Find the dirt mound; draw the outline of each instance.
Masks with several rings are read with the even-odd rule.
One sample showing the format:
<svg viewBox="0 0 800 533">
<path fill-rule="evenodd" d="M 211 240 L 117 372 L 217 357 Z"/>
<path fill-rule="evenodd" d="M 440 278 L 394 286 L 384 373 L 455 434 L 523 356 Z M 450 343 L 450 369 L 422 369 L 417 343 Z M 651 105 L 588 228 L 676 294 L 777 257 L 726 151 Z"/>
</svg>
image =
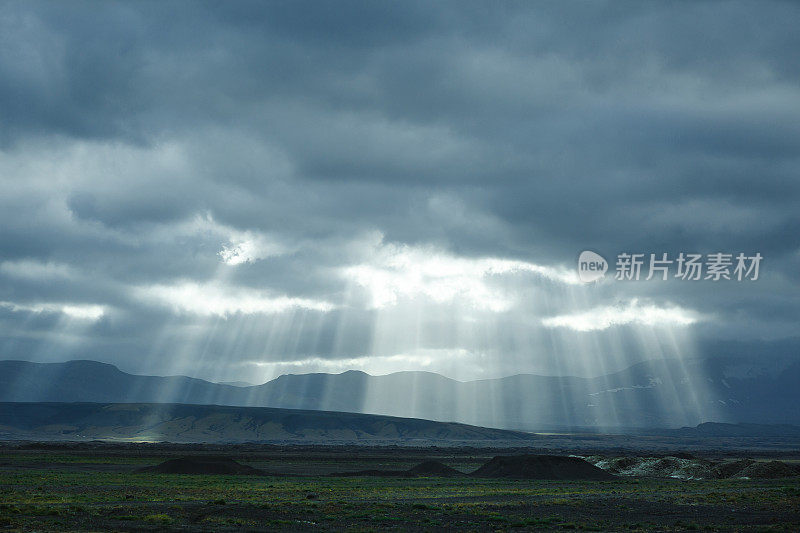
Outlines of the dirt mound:
<svg viewBox="0 0 800 533">
<path fill-rule="evenodd" d="M 669 477 L 683 479 L 716 479 L 739 478 L 760 478 L 765 479 L 787 477 L 800 475 L 800 467 L 780 461 L 760 462 L 749 459 L 743 459 L 721 462 L 697 458 L 688 459 L 680 457 L 676 456 L 656 457 L 620 457 L 606 458 L 595 456 L 586 458 L 589 462 L 606 471 L 617 475 L 641 477 Z"/>
<path fill-rule="evenodd" d="M 719 478 L 718 468 L 716 463 L 702 459 L 678 459 L 682 462 L 678 469 L 672 473 L 670 477 L 685 479 L 715 479 Z"/>
<path fill-rule="evenodd" d="M 640 475 L 656 477 L 668 477 L 682 479 L 713 479 L 719 477 L 714 464 L 710 461 L 699 459 L 688 459 L 671 456 L 659 458 L 645 458 L 643 462 L 639 465 Z"/>
<path fill-rule="evenodd" d="M 605 480 L 614 479 L 614 476 L 578 457 L 541 455 L 522 455 L 518 456 L 497 456 L 469 475 L 476 477 L 528 479 L 579 480 Z"/>
<path fill-rule="evenodd" d="M 739 471 L 734 477 L 741 477 L 767 479 L 773 479 L 794 476 L 798 476 L 798 471 L 792 466 L 781 461 L 771 461 L 767 462 L 755 462 Z"/>
<path fill-rule="evenodd" d="M 642 460 L 638 457 L 620 457 L 612 458 L 590 457 L 585 460 L 598 467 L 613 474 L 617 474 L 628 475 L 628 472 L 639 466 Z"/>
<path fill-rule="evenodd" d="M 454 477 L 463 476 L 464 474 L 452 468 L 437 461 L 426 461 L 413 467 L 406 472 L 413 476 L 424 476 L 447 477 Z"/>
<path fill-rule="evenodd" d="M 720 478 L 739 478 L 772 479 L 786 477 L 796 476 L 800 475 L 800 466 L 787 463 L 780 461 L 774 461 L 764 462 L 751 459 L 739 459 L 741 460 L 730 461 L 720 464 L 717 468 Z"/>
<path fill-rule="evenodd" d="M 230 458 L 222 457 L 183 457 L 168 460 L 160 464 L 139 469 L 140 472 L 168 473 L 169 474 L 207 474 L 230 475 L 262 475 L 266 473 L 250 466 L 243 465 Z"/>
<path fill-rule="evenodd" d="M 754 464 L 756 462 L 751 459 L 740 459 L 738 460 L 730 461 L 720 464 L 717 468 L 720 479 L 721 478 L 741 477 L 740 472 Z"/>
<path fill-rule="evenodd" d="M 686 479 L 716 479 L 721 477 L 718 465 L 711 461 L 698 458 L 685 458 L 690 454 L 677 454 L 673 456 L 653 457 L 630 457 L 632 456 L 609 458 L 589 458 L 590 462 L 601 469 L 617 475 L 641 477 L 654 477 Z"/>
<path fill-rule="evenodd" d="M 674 476 L 676 471 L 682 466 L 682 460 L 672 457 L 664 457 L 660 458 L 655 458 L 648 463 L 649 474 L 657 477 L 670 477 Z"/>
</svg>

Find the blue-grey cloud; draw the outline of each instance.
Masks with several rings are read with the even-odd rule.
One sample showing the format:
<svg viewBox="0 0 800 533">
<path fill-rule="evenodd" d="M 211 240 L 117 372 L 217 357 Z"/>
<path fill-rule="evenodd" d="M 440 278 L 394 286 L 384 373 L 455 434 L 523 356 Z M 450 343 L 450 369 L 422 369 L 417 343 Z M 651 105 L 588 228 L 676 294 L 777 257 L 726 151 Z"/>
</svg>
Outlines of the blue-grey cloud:
<svg viewBox="0 0 800 533">
<path fill-rule="evenodd" d="M 710 353 L 724 340 L 793 339 L 800 314 L 800 69 L 797 62 L 799 6 L 786 2 L 602 3 L 506 3 L 342 2 L 326 5 L 293 2 L 181 3 L 6 2 L 0 13 L 0 358 L 88 358 L 113 361 L 130 369 L 242 378 L 260 363 L 276 363 L 268 372 L 344 368 L 374 358 L 369 369 L 427 368 L 470 376 L 528 371 L 592 373 L 654 355 L 637 340 L 636 321 L 589 334 L 544 327 L 541 320 L 599 309 L 675 309 L 700 319 L 677 334 L 686 352 Z M 762 253 L 762 276 L 756 282 L 618 282 L 592 288 L 569 285 L 560 277 L 586 248 L 612 259 L 620 252 Z M 585 362 L 594 349 L 600 362 Z M 788 340 L 780 350 L 797 350 Z"/>
</svg>

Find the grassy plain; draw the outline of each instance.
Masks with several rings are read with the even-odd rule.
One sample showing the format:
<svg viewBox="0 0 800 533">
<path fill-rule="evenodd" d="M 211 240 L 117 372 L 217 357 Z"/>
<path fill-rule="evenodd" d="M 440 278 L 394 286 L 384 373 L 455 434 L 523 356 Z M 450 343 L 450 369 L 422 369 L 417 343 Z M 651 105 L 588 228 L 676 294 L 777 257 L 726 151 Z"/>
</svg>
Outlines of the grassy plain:
<svg viewBox="0 0 800 533">
<path fill-rule="evenodd" d="M 359 468 L 405 468 L 418 461 L 425 451 L 394 450 L 361 452 L 357 449 L 329 451 L 324 448 L 298 453 L 276 451 L 233 455 L 238 461 L 282 475 L 262 476 L 192 475 L 139 473 L 135 470 L 176 455 L 172 451 L 119 449 L 107 451 L 0 449 L 0 528 L 15 530 L 116 531 L 138 530 L 213 531 L 267 530 L 326 531 L 436 530 L 489 531 L 505 530 L 664 531 L 682 530 L 727 531 L 800 531 L 800 479 L 683 481 L 675 479 L 626 478 L 610 481 L 549 481 L 461 478 L 407 478 L 337 477 L 329 474 Z M 429 455 L 466 473 L 486 459 L 479 451 L 431 451 Z"/>
</svg>

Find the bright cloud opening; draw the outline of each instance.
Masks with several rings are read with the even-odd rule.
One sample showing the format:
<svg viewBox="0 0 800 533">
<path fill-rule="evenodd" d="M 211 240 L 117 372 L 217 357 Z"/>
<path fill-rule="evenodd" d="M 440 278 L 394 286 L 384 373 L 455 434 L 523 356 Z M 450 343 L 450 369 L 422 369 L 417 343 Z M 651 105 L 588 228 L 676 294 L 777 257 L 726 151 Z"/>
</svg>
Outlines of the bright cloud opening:
<svg viewBox="0 0 800 533">
<path fill-rule="evenodd" d="M 208 316 L 214 315 L 224 317 L 234 314 L 273 314 L 295 309 L 301 309 L 325 312 L 332 310 L 335 306 L 325 301 L 284 296 L 275 296 L 259 290 L 237 287 L 227 287 L 211 284 L 199 284 L 191 282 L 186 282 L 175 285 L 156 285 L 137 289 L 139 296 L 148 301 L 166 305 L 179 312 Z"/>
<path fill-rule="evenodd" d="M 345 268 L 342 273 L 349 280 L 367 289 L 370 295 L 372 308 L 385 308 L 396 304 L 400 298 L 425 297 L 437 303 L 444 303 L 460 300 L 475 308 L 498 312 L 509 310 L 515 303 L 515 297 L 492 282 L 493 277 L 524 273 L 531 273 L 555 282 L 570 284 L 578 284 L 577 276 L 571 271 L 515 260 L 496 258 L 467 258 L 454 256 L 431 247 L 385 244 L 380 243 L 366 262 Z"/>
<path fill-rule="evenodd" d="M 105 307 L 97 305 L 74 304 L 49 303 L 21 304 L 5 301 L 0 301 L 0 306 L 15 312 L 50 313 L 57 313 L 66 315 L 71 318 L 94 321 L 100 319 L 105 313 Z"/>
<path fill-rule="evenodd" d="M 229 265 L 237 265 L 250 262 L 254 262 L 272 256 L 279 255 L 284 252 L 284 248 L 261 235 L 254 234 L 250 232 L 244 232 L 231 238 L 230 244 L 224 245 L 222 249 L 218 254 L 222 261 Z"/>
<path fill-rule="evenodd" d="M 649 326 L 687 326 L 702 320 L 703 316 L 692 310 L 685 309 L 677 306 L 659 307 L 652 305 L 641 305 L 636 298 L 624 305 L 606 306 L 597 307 L 584 312 L 560 315 L 543 319 L 542 323 L 545 327 L 554 328 L 566 328 L 583 332 L 604 330 L 614 326 L 637 324 Z"/>
</svg>

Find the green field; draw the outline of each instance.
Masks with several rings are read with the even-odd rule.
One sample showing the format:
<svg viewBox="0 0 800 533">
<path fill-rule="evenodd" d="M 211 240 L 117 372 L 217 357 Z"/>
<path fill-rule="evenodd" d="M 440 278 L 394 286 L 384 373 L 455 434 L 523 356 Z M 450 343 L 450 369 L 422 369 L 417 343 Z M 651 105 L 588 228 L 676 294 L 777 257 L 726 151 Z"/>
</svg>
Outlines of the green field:
<svg viewBox="0 0 800 533">
<path fill-rule="evenodd" d="M 313 474 L 340 465 L 370 467 L 377 463 L 401 466 L 415 462 L 416 457 L 403 457 L 401 451 L 391 452 L 392 462 L 385 456 L 365 458 L 345 454 L 291 455 L 282 461 L 280 454 L 237 458 L 264 469 L 279 463 L 303 476 L 235 476 L 136 473 L 138 467 L 157 463 L 169 455 L 76 453 L 4 450 L 0 455 L 0 527 L 15 530 L 179 530 L 183 531 L 260 530 L 480 530 L 708 530 L 797 531 L 800 527 L 800 479 L 691 481 L 623 478 L 610 482 L 485 479 L 333 477 Z M 477 461 L 477 457 L 449 455 L 449 464 L 461 470 Z"/>
</svg>

